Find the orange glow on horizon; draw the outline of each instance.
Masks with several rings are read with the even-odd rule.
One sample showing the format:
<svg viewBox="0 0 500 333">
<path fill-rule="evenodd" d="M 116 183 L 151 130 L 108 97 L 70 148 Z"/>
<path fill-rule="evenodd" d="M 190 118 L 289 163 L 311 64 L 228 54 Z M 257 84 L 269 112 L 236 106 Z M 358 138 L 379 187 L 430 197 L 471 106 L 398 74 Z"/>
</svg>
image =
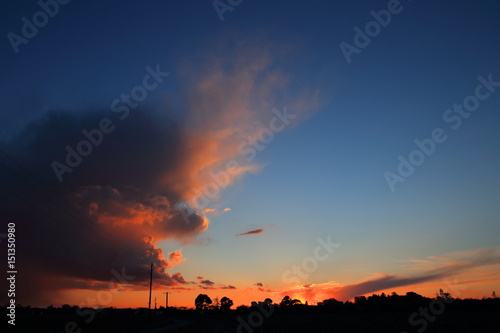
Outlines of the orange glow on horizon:
<svg viewBox="0 0 500 333">
<path fill-rule="evenodd" d="M 233 309 L 241 305 L 249 306 L 252 301 L 263 301 L 267 298 L 272 299 L 273 303 L 279 304 L 284 296 L 288 295 L 292 299 L 299 299 L 304 305 L 307 301 L 310 306 L 325 299 L 334 298 L 344 302 L 349 300 L 342 300 L 337 298 L 333 292 L 329 294 L 320 290 L 310 297 L 305 296 L 299 292 L 285 292 L 281 291 L 269 292 L 262 292 L 254 290 L 229 290 L 213 289 L 205 290 L 198 288 L 191 290 L 157 289 L 152 291 L 152 308 L 154 308 L 154 301 L 156 296 L 157 307 L 165 306 L 165 291 L 169 291 L 169 306 L 176 307 L 194 308 L 194 300 L 198 294 L 207 294 L 215 303 L 215 298 L 229 297 L 234 303 Z M 147 308 L 149 296 L 149 291 L 111 291 L 79 290 L 74 289 L 60 292 L 60 303 L 52 305 L 59 306 L 64 304 L 75 305 L 83 307 Z M 399 295 L 404 295 L 408 292 L 415 292 L 425 297 L 434 298 L 439 289 L 450 292 L 444 283 L 434 283 L 432 284 L 400 287 L 359 295 L 367 297 L 376 294 L 384 293 L 388 296 L 395 292 Z M 457 295 L 451 292 L 452 296 L 462 298 L 478 298 L 489 297 L 497 284 L 493 283 L 486 285 L 472 284 L 467 286 Z M 28 305 L 45 307 L 50 304 L 30 304 Z"/>
</svg>

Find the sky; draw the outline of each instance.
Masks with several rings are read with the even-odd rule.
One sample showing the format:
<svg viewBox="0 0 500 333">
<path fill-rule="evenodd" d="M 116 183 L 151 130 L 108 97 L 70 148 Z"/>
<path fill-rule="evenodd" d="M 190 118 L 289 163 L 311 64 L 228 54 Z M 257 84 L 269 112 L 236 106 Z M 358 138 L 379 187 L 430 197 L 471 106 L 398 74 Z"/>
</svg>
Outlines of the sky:
<svg viewBox="0 0 500 333">
<path fill-rule="evenodd" d="M 169 305 L 192 307 L 197 294 L 231 298 L 236 306 L 270 298 L 277 303 L 286 295 L 314 304 L 330 297 L 345 301 L 360 295 L 413 291 L 432 298 L 441 287 L 456 297 L 487 297 L 500 288 L 500 207 L 500 155 L 500 66 L 498 3 L 463 1 L 272 1 L 113 1 L 97 2 L 45 0 L 2 3 L 1 27 L 0 204 L 2 225 L 0 246 L 6 254 L 10 222 L 15 224 L 16 303 L 34 306 L 62 305 L 132 307 L 148 307 L 150 269 L 153 262 L 153 296 L 161 306 L 169 291 Z M 3 292 L 0 303 L 10 302 Z"/>
</svg>

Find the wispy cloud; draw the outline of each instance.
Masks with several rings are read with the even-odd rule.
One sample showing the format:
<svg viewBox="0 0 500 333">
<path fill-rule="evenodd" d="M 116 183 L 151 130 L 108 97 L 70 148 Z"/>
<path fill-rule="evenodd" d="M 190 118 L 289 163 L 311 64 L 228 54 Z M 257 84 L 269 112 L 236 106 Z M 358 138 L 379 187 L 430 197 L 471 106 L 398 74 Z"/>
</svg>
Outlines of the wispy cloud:
<svg viewBox="0 0 500 333">
<path fill-rule="evenodd" d="M 459 276 L 461 283 L 467 283 L 478 271 L 482 271 L 488 266 L 497 267 L 487 278 L 494 276 L 500 279 L 500 247 L 492 247 L 451 253 L 441 256 L 433 256 L 423 260 L 408 260 L 414 264 L 404 266 L 403 269 L 409 272 L 405 275 L 378 274 L 376 278 L 371 279 L 357 283 L 343 286 L 330 290 L 332 296 L 344 300 L 351 299 L 356 296 L 393 288 L 405 286 L 417 286 L 429 282 L 441 282 L 446 279 Z"/>
<path fill-rule="evenodd" d="M 375 273 L 368 279 L 355 283 L 342 285 L 339 281 L 331 281 L 323 283 L 306 283 L 286 290 L 278 291 L 281 296 L 288 295 L 292 297 L 319 301 L 331 297 L 344 301 L 352 299 L 356 296 L 364 295 L 384 291 L 390 291 L 395 288 L 406 287 L 415 289 L 422 288 L 434 288 L 433 292 L 445 286 L 445 281 L 457 279 L 462 284 L 477 284 L 494 283 L 500 281 L 500 247 L 492 247 L 449 253 L 444 255 L 432 256 L 422 259 L 412 259 L 401 261 L 408 264 L 400 265 L 398 270 L 402 272 L 401 274 L 389 274 Z"/>
</svg>

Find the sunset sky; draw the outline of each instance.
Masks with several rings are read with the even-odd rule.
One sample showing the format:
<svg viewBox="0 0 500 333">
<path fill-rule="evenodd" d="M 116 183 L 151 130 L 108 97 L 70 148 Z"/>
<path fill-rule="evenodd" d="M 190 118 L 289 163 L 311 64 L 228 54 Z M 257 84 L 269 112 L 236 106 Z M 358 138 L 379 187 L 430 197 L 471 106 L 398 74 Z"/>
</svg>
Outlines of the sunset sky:
<svg viewBox="0 0 500 333">
<path fill-rule="evenodd" d="M 154 265 L 153 297 L 163 306 L 166 291 L 171 292 L 169 306 L 193 306 L 197 294 L 231 298 L 236 306 L 270 298 L 277 303 L 286 295 L 314 304 L 330 297 L 345 301 L 359 295 L 413 291 L 432 298 L 441 287 L 458 297 L 489 297 L 493 290 L 500 291 L 500 49 L 498 41 L 500 5 L 494 1 L 308 1 L 243 1 L 234 7 L 225 1 L 71 1 L 66 4 L 45 0 L 2 3 L 0 26 L 4 38 L 0 44 L 1 62 L 0 167 L 1 251 L 6 254 L 7 223 L 16 223 L 17 304 L 39 306 L 68 304 L 81 306 L 148 307 L 150 263 Z M 2 293 L 0 303 L 8 302 L 7 295 Z"/>
</svg>

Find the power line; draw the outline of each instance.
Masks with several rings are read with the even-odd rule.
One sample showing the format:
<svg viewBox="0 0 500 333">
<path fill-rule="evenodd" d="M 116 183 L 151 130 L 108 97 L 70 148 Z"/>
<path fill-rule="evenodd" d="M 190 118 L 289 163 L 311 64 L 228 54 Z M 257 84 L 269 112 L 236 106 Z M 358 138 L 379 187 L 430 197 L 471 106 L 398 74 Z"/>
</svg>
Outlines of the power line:
<svg viewBox="0 0 500 333">
<path fill-rule="evenodd" d="M 152 286 L 153 270 L 153 262 L 151 262 L 150 280 L 150 286 L 149 299 L 148 312 L 151 308 L 151 302 Z"/>
</svg>

